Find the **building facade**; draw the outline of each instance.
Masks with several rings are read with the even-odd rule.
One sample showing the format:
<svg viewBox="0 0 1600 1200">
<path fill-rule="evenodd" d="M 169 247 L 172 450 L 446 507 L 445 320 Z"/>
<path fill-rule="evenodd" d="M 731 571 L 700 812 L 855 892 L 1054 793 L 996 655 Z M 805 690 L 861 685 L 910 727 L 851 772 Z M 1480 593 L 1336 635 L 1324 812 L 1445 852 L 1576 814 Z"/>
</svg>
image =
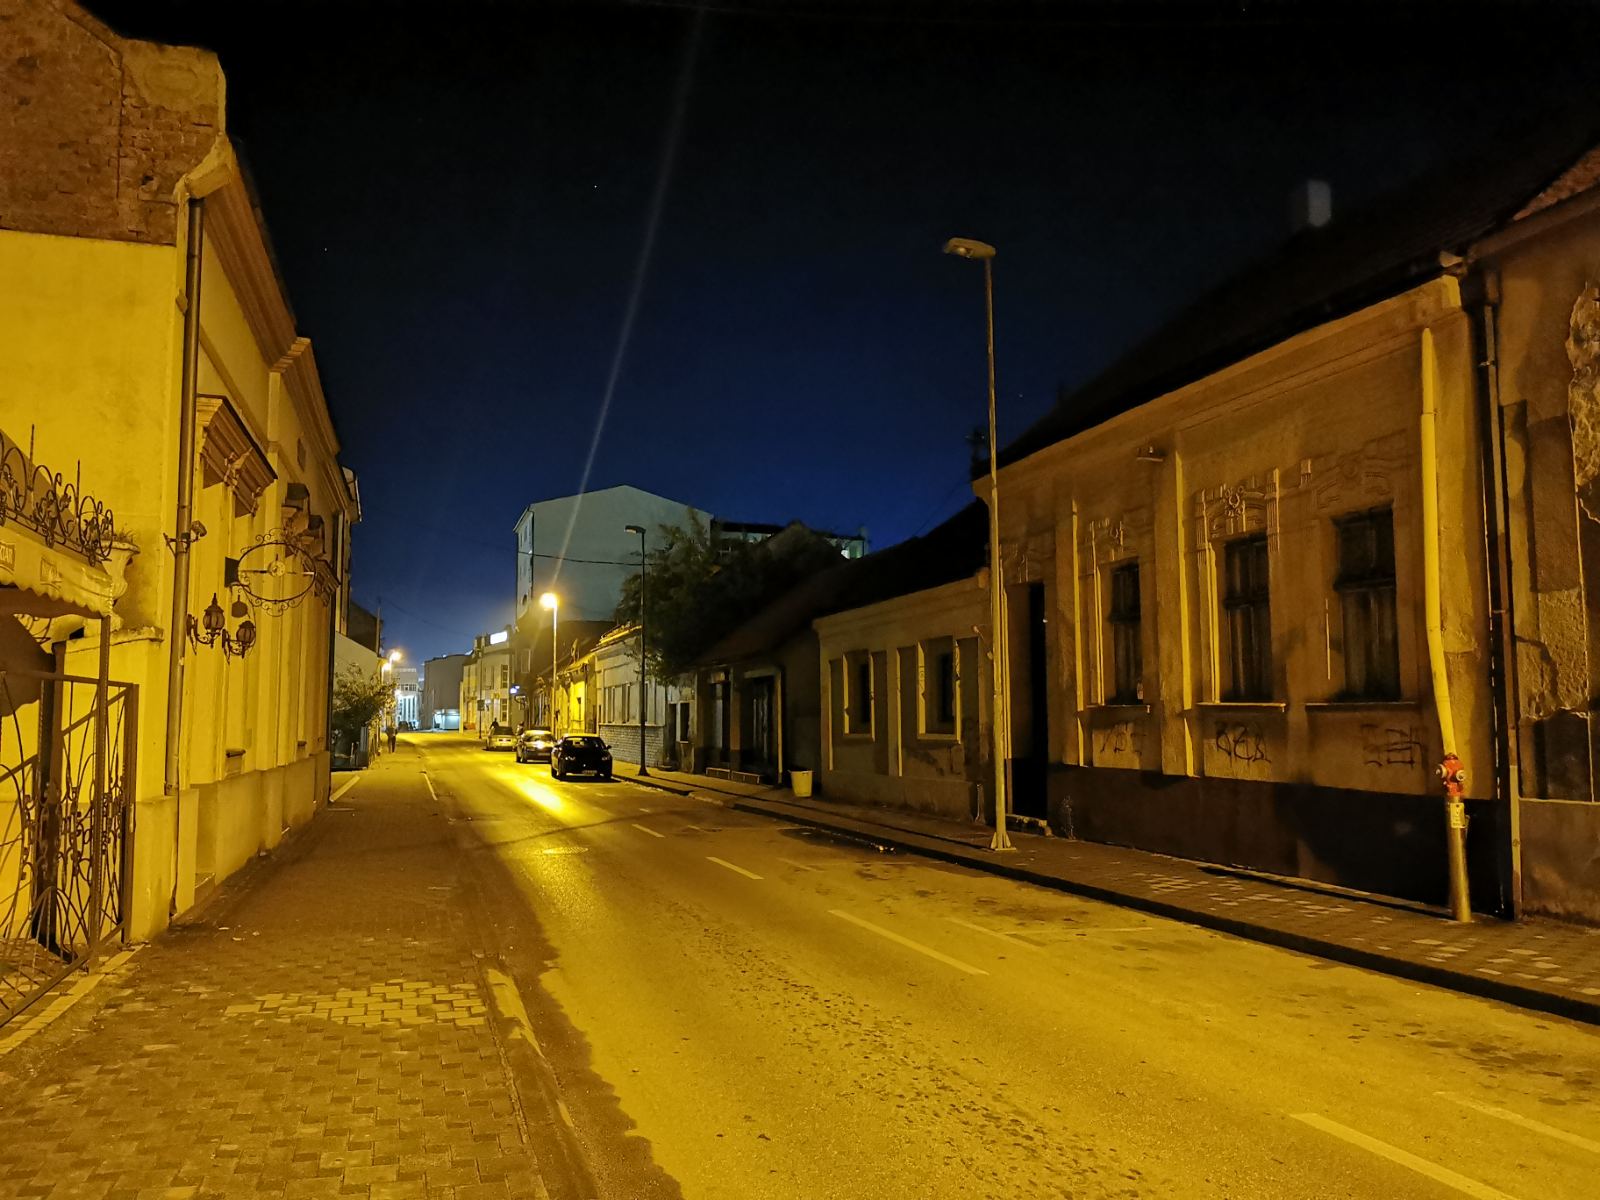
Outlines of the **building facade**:
<svg viewBox="0 0 1600 1200">
<path fill-rule="evenodd" d="M 1600 829 L 1590 712 L 1600 603 L 1584 582 L 1595 404 L 1600 316 L 1587 266 L 1600 250 L 1599 162 L 1583 141 L 1480 163 L 1457 178 L 1295 238 L 1281 255 L 1207 297 L 1002 453 L 1000 479 L 1015 807 L 1077 836 L 1437 903 L 1446 895 L 1446 806 L 1435 769 L 1452 754 L 1466 766 L 1467 863 L 1475 909 L 1600 919 Z"/>
<path fill-rule="evenodd" d="M 514 728 L 522 721 L 512 676 L 513 656 L 508 630 L 492 634 L 477 635 L 474 646 L 463 665 L 458 708 L 461 716 L 461 729 L 486 734 L 495 727 Z"/>
<path fill-rule="evenodd" d="M 625 532 L 628 525 L 642 526 L 652 540 L 660 525 L 681 526 L 695 520 L 708 524 L 711 516 L 688 505 L 623 485 L 529 504 L 517 521 L 516 613 L 518 627 L 548 621 L 548 614 L 540 612 L 540 597 L 547 592 L 559 596 L 561 621 L 612 621 L 625 579 L 638 573 L 639 536 Z"/>
<path fill-rule="evenodd" d="M 423 666 L 420 705 L 418 720 L 419 728 L 426 730 L 455 731 L 462 729 L 462 689 L 463 673 L 469 656 L 464 654 L 450 654 L 427 659 Z"/>
<path fill-rule="evenodd" d="M 111 675 L 137 689 L 138 737 L 126 932 L 144 938 L 310 814 L 328 793 L 328 701 L 332 640 L 344 621 L 350 527 L 359 514 L 353 478 L 342 468 L 310 341 L 298 335 L 246 178 L 227 134 L 223 75 L 209 52 L 122 39 L 69 0 L 3 0 L 8 45 L 33 63 L 0 79 L 6 134 L 0 141 L 0 353 L 0 427 L 95 481 L 131 557 L 111 636 Z M 87 627 L 59 645 L 66 671 L 79 675 L 99 654 L 96 631 Z"/>
<path fill-rule="evenodd" d="M 986 578 L 976 576 L 820 618 L 815 623 L 821 665 L 822 756 L 818 784 L 830 798 L 928 812 L 956 818 L 981 819 L 992 809 L 985 801 L 992 791 L 991 690 L 988 663 L 989 607 Z"/>
<path fill-rule="evenodd" d="M 685 731 L 692 688 L 686 683 L 662 684 L 647 674 L 641 691 L 639 664 L 639 639 L 637 625 L 611 629 L 588 650 L 562 667 L 557 698 L 557 733 L 585 732 L 599 735 L 612 747 L 617 763 L 639 763 L 642 706 L 647 767 L 677 763 L 678 734 Z"/>
<path fill-rule="evenodd" d="M 418 668 L 397 664 L 392 670 L 395 694 L 394 721 L 398 729 L 412 730 L 419 728 L 421 694 Z"/>
</svg>

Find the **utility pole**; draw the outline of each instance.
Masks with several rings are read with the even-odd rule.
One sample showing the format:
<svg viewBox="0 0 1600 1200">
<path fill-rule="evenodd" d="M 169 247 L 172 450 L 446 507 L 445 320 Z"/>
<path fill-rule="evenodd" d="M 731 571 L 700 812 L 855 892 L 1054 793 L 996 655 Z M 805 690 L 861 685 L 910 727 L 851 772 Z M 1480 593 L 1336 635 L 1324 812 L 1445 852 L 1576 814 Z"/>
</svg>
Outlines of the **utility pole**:
<svg viewBox="0 0 1600 1200">
<path fill-rule="evenodd" d="M 638 534 L 640 541 L 639 645 L 639 730 L 640 740 L 638 777 L 648 777 L 646 738 L 647 695 L 646 686 L 646 532 L 643 526 L 626 525 L 625 532 Z"/>
<path fill-rule="evenodd" d="M 1009 641 L 1007 632 L 1001 556 L 997 461 L 995 365 L 992 266 L 996 251 L 992 245 L 967 238 L 952 238 L 945 244 L 944 253 L 982 261 L 984 272 L 987 340 L 988 392 L 989 555 L 993 700 L 992 704 L 995 808 L 995 829 L 989 849 L 999 852 L 1014 850 L 1007 829 L 1007 777 L 1009 753 L 1009 713 L 1008 709 Z"/>
</svg>

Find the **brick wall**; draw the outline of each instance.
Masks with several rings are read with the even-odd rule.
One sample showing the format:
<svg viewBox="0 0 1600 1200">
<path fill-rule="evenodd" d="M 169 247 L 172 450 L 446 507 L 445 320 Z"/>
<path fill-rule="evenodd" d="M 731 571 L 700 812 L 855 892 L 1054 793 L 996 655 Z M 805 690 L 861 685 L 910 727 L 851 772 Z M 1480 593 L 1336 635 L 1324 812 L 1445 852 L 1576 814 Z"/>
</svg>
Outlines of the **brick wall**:
<svg viewBox="0 0 1600 1200">
<path fill-rule="evenodd" d="M 0 228 L 171 245 L 176 240 L 177 216 L 174 190 L 180 177 L 199 163 L 223 129 L 223 78 L 215 56 L 206 51 L 122 39 L 69 0 L 0 0 Z"/>
<path fill-rule="evenodd" d="M 600 724 L 597 732 L 611 748 L 614 762 L 638 764 L 639 728 L 637 722 L 630 724 Z M 647 766 L 657 766 L 662 760 L 662 727 L 658 725 L 647 725 Z"/>
</svg>

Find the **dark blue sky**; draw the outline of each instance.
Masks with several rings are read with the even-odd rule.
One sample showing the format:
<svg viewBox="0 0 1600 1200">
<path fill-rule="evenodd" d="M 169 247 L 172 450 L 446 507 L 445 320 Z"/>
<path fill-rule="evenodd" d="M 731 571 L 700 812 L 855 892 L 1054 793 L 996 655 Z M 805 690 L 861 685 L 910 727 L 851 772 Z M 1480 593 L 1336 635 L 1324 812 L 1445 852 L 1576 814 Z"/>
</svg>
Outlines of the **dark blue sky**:
<svg viewBox="0 0 1600 1200">
<path fill-rule="evenodd" d="M 890 2 L 766 4 L 719 0 L 702 17 L 677 153 L 633 330 L 589 485 L 633 484 L 733 518 L 868 529 L 877 548 L 924 530 L 967 499 L 965 436 L 984 416 L 981 272 L 938 251 L 951 234 L 994 242 L 1002 442 L 1184 302 L 1286 236 L 1289 191 L 1307 176 L 1331 181 L 1336 214 L 1495 132 L 1553 108 L 1595 107 L 1594 19 L 1578 6 L 1034 5 Z M 229 74 L 232 131 L 244 140 L 302 331 L 313 338 L 346 460 L 359 473 L 366 516 L 356 535 L 355 594 L 368 607 L 382 601 L 389 642 L 420 658 L 467 647 L 471 634 L 508 619 L 513 589 L 513 524 L 526 503 L 578 489 L 630 293 L 694 13 L 689 3 L 216 4 L 107 1 L 91 5 L 125 32 L 212 45 Z"/>
</svg>

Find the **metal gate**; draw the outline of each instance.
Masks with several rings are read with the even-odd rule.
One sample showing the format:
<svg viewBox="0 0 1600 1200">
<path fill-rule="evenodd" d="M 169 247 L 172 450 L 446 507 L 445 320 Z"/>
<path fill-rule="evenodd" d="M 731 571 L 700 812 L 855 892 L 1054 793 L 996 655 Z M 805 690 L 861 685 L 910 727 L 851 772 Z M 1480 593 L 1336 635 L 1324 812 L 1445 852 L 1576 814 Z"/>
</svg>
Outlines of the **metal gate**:
<svg viewBox="0 0 1600 1200">
<path fill-rule="evenodd" d="M 55 672 L 0 670 L 0 1027 L 12 1019 L 78 968 L 89 964 L 103 944 L 121 934 L 126 916 L 137 719 L 137 687 Z"/>
</svg>

